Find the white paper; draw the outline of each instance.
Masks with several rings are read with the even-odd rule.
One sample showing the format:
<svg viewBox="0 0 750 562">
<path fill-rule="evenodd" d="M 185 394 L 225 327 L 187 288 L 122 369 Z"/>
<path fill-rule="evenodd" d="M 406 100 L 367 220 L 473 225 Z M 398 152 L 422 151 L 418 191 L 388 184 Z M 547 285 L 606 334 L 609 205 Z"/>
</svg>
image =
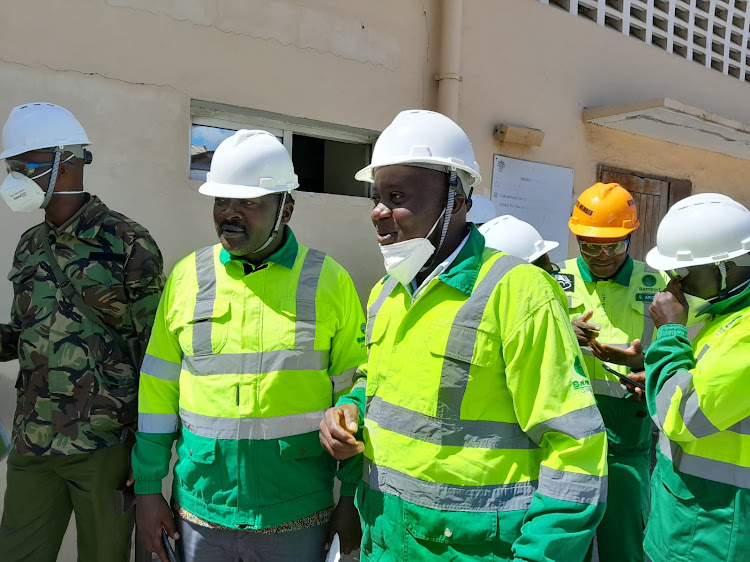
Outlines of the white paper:
<svg viewBox="0 0 750 562">
<path fill-rule="evenodd" d="M 325 562 L 339 562 L 341 558 L 340 547 L 340 543 L 338 534 L 335 534 L 332 541 L 331 546 L 326 557 Z"/>
<path fill-rule="evenodd" d="M 574 173 L 573 169 L 494 155 L 491 199 L 499 216 L 509 214 L 534 226 L 545 240 L 559 241 L 560 246 L 549 253 L 552 263 L 559 263 L 567 259 L 568 239 L 569 235 L 568 222 L 572 208 L 573 182 Z"/>
</svg>

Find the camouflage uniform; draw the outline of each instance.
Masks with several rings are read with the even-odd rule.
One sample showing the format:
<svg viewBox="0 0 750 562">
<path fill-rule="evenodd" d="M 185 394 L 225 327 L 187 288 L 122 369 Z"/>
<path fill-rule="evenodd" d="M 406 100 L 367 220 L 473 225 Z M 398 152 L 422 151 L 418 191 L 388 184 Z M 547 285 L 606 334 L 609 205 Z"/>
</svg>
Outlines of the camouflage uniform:
<svg viewBox="0 0 750 562">
<path fill-rule="evenodd" d="M 121 214 L 111 211 L 95 195 L 64 225 L 56 229 L 44 223 L 29 229 L 20 239 L 9 278 L 15 288 L 10 324 L 0 324 L 0 361 L 19 359 L 20 371 L 16 384 L 18 400 L 13 426 L 15 449 L 22 454 L 59 456 L 91 452 L 119 442 L 123 428 L 135 426 L 137 407 L 136 374 L 125 350 L 121 349 L 101 327 L 83 316 L 72 304 L 63 298 L 43 249 L 42 240 L 47 235 L 60 265 L 88 306 L 125 339 L 137 335 L 145 349 L 164 283 L 160 251 L 146 229 Z"/>
<path fill-rule="evenodd" d="M 9 277 L 15 287 L 10 324 L 0 324 L 0 361 L 19 359 L 20 370 L 17 382 L 17 404 L 13 426 L 14 447 L 8 459 L 8 482 L 0 534 L 0 553 L 8 562 L 24 560 L 55 561 L 73 509 L 76 517 L 79 561 L 129 561 L 133 514 L 116 515 L 113 490 L 124 483 L 128 472 L 130 444 L 121 442 L 126 428 L 135 428 L 137 408 L 136 373 L 126 350 L 120 348 L 105 329 L 87 318 L 64 296 L 49 265 L 42 243 L 46 235 L 60 266 L 88 306 L 124 340 L 136 336 L 145 350 L 164 283 L 161 253 L 146 229 L 124 216 L 108 209 L 95 195 L 66 223 L 58 228 L 43 222 L 21 236 Z"/>
</svg>

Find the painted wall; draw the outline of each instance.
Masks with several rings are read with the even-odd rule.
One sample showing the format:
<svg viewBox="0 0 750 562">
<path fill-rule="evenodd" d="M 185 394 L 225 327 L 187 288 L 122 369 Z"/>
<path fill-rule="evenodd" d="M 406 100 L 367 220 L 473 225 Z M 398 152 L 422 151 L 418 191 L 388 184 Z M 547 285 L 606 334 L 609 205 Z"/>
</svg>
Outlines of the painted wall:
<svg viewBox="0 0 750 562">
<path fill-rule="evenodd" d="M 13 106 L 28 101 L 49 101 L 68 107 L 82 122 L 93 142 L 94 164 L 87 168 L 85 186 L 112 207 L 145 224 L 162 248 L 167 269 L 190 251 L 215 241 L 209 200 L 197 194 L 198 182 L 188 180 L 190 99 L 205 100 L 367 129 L 382 130 L 399 110 L 416 107 L 435 108 L 439 50 L 439 4 L 436 0 L 367 2 L 252 0 L 71 0 L 61 3 L 28 0 L 6 3 L 0 25 L 0 117 L 3 121 Z M 478 190 L 488 196 L 493 153 L 575 168 L 576 193 L 594 183 L 597 163 L 659 175 L 691 179 L 695 191 L 720 190 L 749 205 L 750 162 L 581 123 L 582 108 L 667 97 L 750 124 L 749 85 L 532 0 L 472 0 L 464 5 L 459 121 L 472 138 L 486 184 Z M 363 300 L 383 269 L 369 221 L 370 200 L 363 198 L 299 193 L 292 225 L 301 241 L 328 252 L 350 270 Z M 0 272 L 8 270 L 18 236 L 42 215 L 13 215 L 0 204 Z M 494 143 L 492 131 L 499 122 L 543 129 L 547 135 L 541 148 Z M 12 414 L 16 363 L 0 364 L 0 419 L 8 427 Z M 8 317 L 12 295 L 10 283 L 0 278 L 0 322 Z M 74 560 L 74 547 L 69 535 L 60 561 Z M 5 491 L 5 463 L 0 463 L 0 495 Z"/>
</svg>

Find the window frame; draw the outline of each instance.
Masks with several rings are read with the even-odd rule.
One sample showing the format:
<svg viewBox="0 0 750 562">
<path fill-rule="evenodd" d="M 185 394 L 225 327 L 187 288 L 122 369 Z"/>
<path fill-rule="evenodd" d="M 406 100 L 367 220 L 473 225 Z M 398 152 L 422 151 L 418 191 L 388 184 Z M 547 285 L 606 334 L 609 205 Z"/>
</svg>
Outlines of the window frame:
<svg viewBox="0 0 750 562">
<path fill-rule="evenodd" d="M 295 134 L 337 142 L 364 145 L 366 161 L 371 162 L 373 146 L 380 133 L 376 131 L 271 113 L 265 111 L 192 100 L 190 110 L 190 139 L 188 143 L 188 181 L 201 181 L 189 178 L 191 170 L 190 149 L 192 138 L 192 130 L 194 125 L 218 128 L 227 130 L 254 129 L 264 130 L 282 139 L 282 143 L 291 156 L 293 147 L 293 138 Z M 372 193 L 372 183 L 363 182 L 362 195 L 342 195 L 369 198 Z M 332 193 L 304 192 L 316 195 L 340 195 Z"/>
</svg>

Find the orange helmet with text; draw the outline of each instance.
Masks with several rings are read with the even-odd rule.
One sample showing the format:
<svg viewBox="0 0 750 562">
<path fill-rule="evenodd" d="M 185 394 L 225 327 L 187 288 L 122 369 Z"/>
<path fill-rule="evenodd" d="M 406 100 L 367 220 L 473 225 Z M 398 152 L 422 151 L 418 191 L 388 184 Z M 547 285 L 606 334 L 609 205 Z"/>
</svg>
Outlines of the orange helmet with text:
<svg viewBox="0 0 750 562">
<path fill-rule="evenodd" d="M 635 202 L 631 194 L 617 183 L 604 184 L 597 183 L 580 194 L 576 203 L 569 224 L 570 231 L 577 236 L 600 238 L 620 238 L 628 235 L 639 227 Z"/>
</svg>

